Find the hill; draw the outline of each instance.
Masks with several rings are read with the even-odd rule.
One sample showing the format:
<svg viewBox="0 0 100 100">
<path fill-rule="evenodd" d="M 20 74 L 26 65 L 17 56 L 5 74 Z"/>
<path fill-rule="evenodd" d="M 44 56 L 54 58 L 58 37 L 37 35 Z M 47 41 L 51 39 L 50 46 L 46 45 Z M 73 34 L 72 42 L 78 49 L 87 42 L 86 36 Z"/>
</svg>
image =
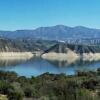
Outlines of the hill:
<svg viewBox="0 0 100 100">
<path fill-rule="evenodd" d="M 26 39 L 26 38 L 29 39 L 27 38 L 32 39 L 38 39 L 53 40 L 61 40 L 65 41 L 65 40 L 70 38 L 79 39 L 85 39 L 89 38 L 87 39 L 96 38 L 100 38 L 100 29 L 94 29 L 81 26 L 71 27 L 66 26 L 62 25 L 55 25 L 57 26 L 45 27 L 40 27 L 36 29 L 32 30 L 24 30 L 8 31 L 0 31 L 0 36 L 3 37 L 9 38 L 12 39 L 20 39 L 18 38 L 23 39 L 21 38 Z"/>
<path fill-rule="evenodd" d="M 46 50 L 47 49 L 51 46 L 56 43 L 56 41 L 52 41 L 42 40 L 30 40 L 26 39 L 28 40 L 24 39 L 26 40 L 22 39 L 15 39 L 15 40 L 4 38 L 0 38 L 0 52 L 24 52 L 22 51 L 27 52 L 42 51 Z"/>
<path fill-rule="evenodd" d="M 78 54 L 89 53 L 100 53 L 100 46 L 92 45 L 88 45 L 74 44 L 70 44 L 58 42 L 59 43 L 57 43 L 50 48 L 46 50 L 45 51 L 44 53 L 54 52 L 59 53 L 67 53 L 69 49 L 72 51 L 73 51 Z"/>
</svg>

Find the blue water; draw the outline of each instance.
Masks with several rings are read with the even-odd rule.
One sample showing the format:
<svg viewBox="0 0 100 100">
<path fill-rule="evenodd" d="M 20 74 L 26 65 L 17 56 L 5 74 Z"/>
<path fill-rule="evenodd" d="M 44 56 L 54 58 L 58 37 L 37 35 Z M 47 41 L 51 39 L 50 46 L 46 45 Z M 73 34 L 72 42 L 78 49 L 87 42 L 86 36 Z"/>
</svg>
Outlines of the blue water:
<svg viewBox="0 0 100 100">
<path fill-rule="evenodd" d="M 33 59 L 25 61 L 18 60 L 10 61 L 0 61 L 0 70 L 7 71 L 14 71 L 20 76 L 27 76 L 25 77 L 37 76 L 47 72 L 56 74 L 65 73 L 67 75 L 71 75 L 75 74 L 77 70 L 83 71 L 87 71 L 91 70 L 93 71 L 98 70 L 96 69 L 100 67 L 100 63 L 99 61 L 97 62 L 81 62 L 83 61 L 76 62 L 72 64 L 67 64 L 67 62 L 61 62 L 53 61 L 49 61 L 39 58 L 33 58 Z"/>
</svg>

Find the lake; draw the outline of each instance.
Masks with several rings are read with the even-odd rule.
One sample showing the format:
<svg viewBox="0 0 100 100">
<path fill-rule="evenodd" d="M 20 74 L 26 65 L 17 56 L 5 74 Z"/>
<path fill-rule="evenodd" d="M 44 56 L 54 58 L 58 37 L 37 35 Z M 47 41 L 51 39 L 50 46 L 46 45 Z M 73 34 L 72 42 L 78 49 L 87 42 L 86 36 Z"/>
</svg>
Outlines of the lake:
<svg viewBox="0 0 100 100">
<path fill-rule="evenodd" d="M 25 77 L 37 76 L 47 72 L 56 74 L 65 73 L 67 75 L 74 75 L 78 70 L 83 71 L 87 71 L 91 70 L 94 71 L 98 68 L 100 67 L 100 61 L 95 61 L 97 62 L 93 61 L 91 62 L 87 61 L 87 63 L 85 60 L 85 62 L 81 60 L 73 63 L 70 63 L 70 64 L 65 61 L 62 62 L 56 61 L 45 60 L 41 58 L 33 58 L 29 60 L 24 60 L 18 59 L 20 60 L 16 59 L 18 60 L 0 60 L 0 70 L 7 71 L 12 71 L 16 72 L 19 76 L 27 76 Z"/>
</svg>

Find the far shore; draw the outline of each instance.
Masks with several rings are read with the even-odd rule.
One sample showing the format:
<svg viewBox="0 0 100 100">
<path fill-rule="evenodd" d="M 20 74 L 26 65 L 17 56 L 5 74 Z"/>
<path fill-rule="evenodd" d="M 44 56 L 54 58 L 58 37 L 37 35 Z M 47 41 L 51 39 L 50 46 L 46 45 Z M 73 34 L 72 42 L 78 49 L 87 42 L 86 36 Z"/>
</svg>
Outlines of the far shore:
<svg viewBox="0 0 100 100">
<path fill-rule="evenodd" d="M 9 59 L 7 58 L 11 59 L 15 59 L 19 58 L 17 59 L 21 58 L 26 59 L 27 58 L 28 59 L 33 57 L 34 55 L 33 56 L 32 52 L 0 52 L 0 59 Z"/>
<path fill-rule="evenodd" d="M 80 59 L 82 59 L 84 61 L 96 61 L 100 60 L 100 53 L 84 53 L 81 55 L 82 54 L 78 54 L 74 52 L 71 51 L 67 53 L 58 53 L 52 52 L 43 54 L 42 57 L 44 59 L 51 60 L 62 61 L 66 61 L 70 63 L 74 62 Z"/>
<path fill-rule="evenodd" d="M 83 59 L 85 61 L 96 61 L 100 60 L 100 53 L 93 53 L 95 54 L 91 53 L 84 53 L 81 55 L 74 52 L 70 50 L 66 53 L 58 53 L 54 52 L 46 53 L 42 55 L 41 56 L 41 52 L 0 52 L 0 60 L 5 59 L 6 60 L 7 59 L 11 60 L 14 59 L 12 60 L 17 59 L 31 59 L 33 57 L 42 57 L 44 59 L 51 60 L 66 61 L 70 63 L 74 62 L 80 59 Z"/>
</svg>

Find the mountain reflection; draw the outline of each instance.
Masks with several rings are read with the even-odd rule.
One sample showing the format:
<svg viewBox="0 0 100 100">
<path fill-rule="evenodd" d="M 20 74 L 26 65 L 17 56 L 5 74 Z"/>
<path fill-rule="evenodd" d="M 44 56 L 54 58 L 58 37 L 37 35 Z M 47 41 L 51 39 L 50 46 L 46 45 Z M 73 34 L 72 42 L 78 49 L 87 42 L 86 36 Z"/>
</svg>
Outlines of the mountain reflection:
<svg viewBox="0 0 100 100">
<path fill-rule="evenodd" d="M 24 63 L 27 62 L 31 63 L 36 62 L 40 63 L 38 62 L 42 60 L 42 58 L 37 58 L 27 59 L 23 58 L 25 59 L 19 58 L 16 59 L 12 58 L 5 58 L 7 59 L 3 58 L 0 58 L 0 67 L 13 66 L 19 65 Z M 98 62 L 100 61 L 85 61 L 81 59 L 78 60 L 70 63 L 66 60 L 67 61 L 50 60 L 44 60 L 51 64 L 55 66 L 56 67 L 64 67 L 77 66 L 79 67 L 85 65 L 90 65 L 94 63 Z"/>
<path fill-rule="evenodd" d="M 98 61 L 85 61 L 81 59 L 77 61 L 70 63 L 66 61 L 61 61 L 51 60 L 47 60 L 40 58 L 33 57 L 32 59 L 24 59 L 20 58 L 16 59 L 12 58 L 7 59 L 9 58 L 4 59 L 0 58 L 0 70 L 7 71 L 13 71 L 17 73 L 19 75 L 29 77 L 33 76 L 37 76 L 47 72 L 56 74 L 65 73 L 67 75 L 71 75 L 75 74 L 77 70 L 85 71 L 89 70 L 87 71 L 93 70 L 93 71 L 97 69 L 98 67 L 99 69 L 100 61 L 96 62 Z"/>
<path fill-rule="evenodd" d="M 0 67 L 13 66 L 15 66 L 23 63 L 29 60 L 30 59 L 26 59 L 24 58 L 25 59 L 19 58 L 15 59 L 11 58 L 5 58 L 7 59 L 3 58 L 1 59 L 0 57 Z"/>
<path fill-rule="evenodd" d="M 94 64 L 92 63 L 100 62 L 98 61 L 85 61 L 81 59 L 80 59 L 76 61 L 71 63 L 67 62 L 67 60 L 65 61 L 51 60 L 47 60 L 47 61 L 55 66 L 60 67 L 67 67 L 74 66 L 78 66 L 78 67 L 86 65 L 86 66 L 89 65 Z"/>
</svg>

